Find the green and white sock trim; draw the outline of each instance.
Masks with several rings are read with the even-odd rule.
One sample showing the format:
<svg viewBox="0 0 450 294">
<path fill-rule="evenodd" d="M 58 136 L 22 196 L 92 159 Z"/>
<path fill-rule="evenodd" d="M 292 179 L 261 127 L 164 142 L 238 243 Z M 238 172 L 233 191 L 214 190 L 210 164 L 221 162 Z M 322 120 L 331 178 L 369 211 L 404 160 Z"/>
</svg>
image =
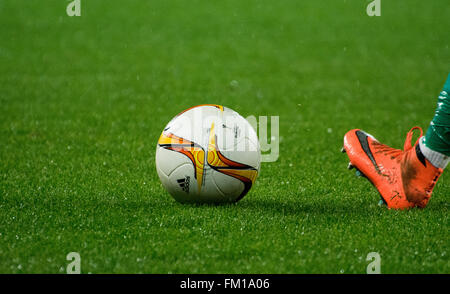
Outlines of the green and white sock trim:
<svg viewBox="0 0 450 294">
<path fill-rule="evenodd" d="M 431 149 L 426 146 L 424 142 L 425 141 L 425 137 L 421 137 L 419 141 L 420 149 L 423 154 L 428 161 L 434 166 L 437 168 L 440 168 L 445 169 L 447 165 L 450 161 L 450 157 L 438 152 Z"/>
</svg>

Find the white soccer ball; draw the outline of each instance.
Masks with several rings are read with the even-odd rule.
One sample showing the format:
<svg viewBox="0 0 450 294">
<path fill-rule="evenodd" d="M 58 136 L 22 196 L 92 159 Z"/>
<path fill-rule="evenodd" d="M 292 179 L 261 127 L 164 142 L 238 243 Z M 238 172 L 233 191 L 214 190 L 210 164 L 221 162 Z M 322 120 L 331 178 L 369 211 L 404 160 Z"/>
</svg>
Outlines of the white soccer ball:
<svg viewBox="0 0 450 294">
<path fill-rule="evenodd" d="M 247 120 L 234 111 L 221 105 L 207 104 L 193 107 L 182 112 L 173 118 L 164 129 L 158 141 L 156 152 L 156 169 L 163 186 L 177 201 L 184 203 L 214 203 L 235 202 L 243 198 L 253 185 L 259 173 L 261 158 L 259 142 L 255 131 Z"/>
</svg>

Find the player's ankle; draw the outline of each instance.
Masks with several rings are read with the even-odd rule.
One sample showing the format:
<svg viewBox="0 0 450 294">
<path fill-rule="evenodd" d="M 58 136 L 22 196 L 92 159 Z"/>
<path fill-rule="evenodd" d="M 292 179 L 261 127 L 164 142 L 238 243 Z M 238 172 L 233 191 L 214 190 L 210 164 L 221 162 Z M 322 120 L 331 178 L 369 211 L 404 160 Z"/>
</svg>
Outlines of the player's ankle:
<svg viewBox="0 0 450 294">
<path fill-rule="evenodd" d="M 450 156 L 447 155 L 438 151 L 436 151 L 429 147 L 426 143 L 425 137 L 421 137 L 419 141 L 420 150 L 425 157 L 431 164 L 437 168 L 440 168 L 445 169 L 445 168 L 450 161 Z"/>
</svg>

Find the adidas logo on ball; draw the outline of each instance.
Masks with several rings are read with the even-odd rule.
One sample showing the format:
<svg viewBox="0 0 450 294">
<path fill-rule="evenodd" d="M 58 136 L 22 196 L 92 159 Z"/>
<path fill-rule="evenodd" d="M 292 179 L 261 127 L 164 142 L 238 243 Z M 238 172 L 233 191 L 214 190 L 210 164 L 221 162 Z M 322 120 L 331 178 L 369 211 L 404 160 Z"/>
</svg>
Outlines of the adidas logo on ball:
<svg viewBox="0 0 450 294">
<path fill-rule="evenodd" d="M 179 179 L 177 181 L 180 186 L 184 192 L 189 193 L 190 176 L 186 176 L 185 178 Z"/>
</svg>

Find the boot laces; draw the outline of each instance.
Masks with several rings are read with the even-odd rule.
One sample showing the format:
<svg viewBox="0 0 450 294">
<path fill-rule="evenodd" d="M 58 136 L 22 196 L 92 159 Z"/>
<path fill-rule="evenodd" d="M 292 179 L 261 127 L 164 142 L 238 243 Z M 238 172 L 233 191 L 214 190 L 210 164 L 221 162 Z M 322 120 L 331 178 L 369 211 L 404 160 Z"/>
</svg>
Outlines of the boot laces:
<svg viewBox="0 0 450 294">
<path fill-rule="evenodd" d="M 404 151 L 408 151 L 414 147 L 419 141 L 420 139 L 423 135 L 423 131 L 421 127 L 416 126 L 416 127 L 411 128 L 411 129 L 407 134 L 407 135 L 404 146 Z M 420 131 L 420 135 L 418 139 L 417 140 L 414 145 L 411 145 L 412 138 L 414 133 L 414 130 L 418 130 Z"/>
</svg>

